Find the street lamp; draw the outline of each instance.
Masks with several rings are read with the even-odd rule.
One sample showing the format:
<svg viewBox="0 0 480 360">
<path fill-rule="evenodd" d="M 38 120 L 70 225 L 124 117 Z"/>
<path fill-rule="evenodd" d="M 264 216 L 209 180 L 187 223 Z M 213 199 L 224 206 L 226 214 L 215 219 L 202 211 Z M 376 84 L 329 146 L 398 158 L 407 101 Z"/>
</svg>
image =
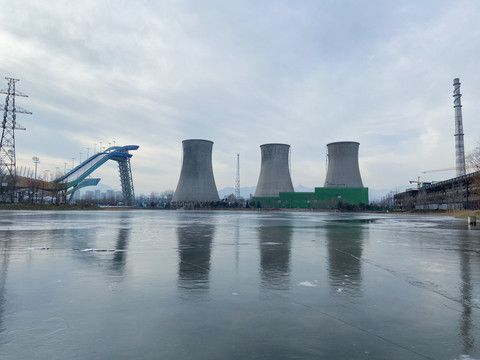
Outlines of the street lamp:
<svg viewBox="0 0 480 360">
<path fill-rule="evenodd" d="M 40 162 L 38 157 L 32 157 L 32 159 L 35 165 L 35 169 L 34 184 L 34 192 L 32 198 L 32 203 L 34 196 L 36 199 L 37 195 L 37 166 L 39 162 Z"/>
</svg>

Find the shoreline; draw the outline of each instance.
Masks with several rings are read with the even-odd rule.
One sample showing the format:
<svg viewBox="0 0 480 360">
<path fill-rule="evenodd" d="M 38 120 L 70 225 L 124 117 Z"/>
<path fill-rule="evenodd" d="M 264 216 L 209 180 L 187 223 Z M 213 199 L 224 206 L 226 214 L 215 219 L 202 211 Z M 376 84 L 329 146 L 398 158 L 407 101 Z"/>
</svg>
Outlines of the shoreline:
<svg viewBox="0 0 480 360">
<path fill-rule="evenodd" d="M 460 219 L 466 219 L 470 216 L 475 216 L 480 219 L 480 210 L 476 210 L 418 211 L 350 211 L 342 211 L 327 209 L 301 209 L 279 208 L 267 209 L 245 208 L 214 208 L 185 209 L 181 208 L 177 209 L 151 207 L 101 206 L 89 204 L 85 205 L 81 205 L 29 204 L 0 204 L 0 210 L 36 210 L 53 211 L 76 210 L 88 211 L 95 210 L 125 211 L 128 210 L 164 210 L 169 211 L 176 210 L 180 211 L 197 210 L 228 211 L 253 211 L 257 212 L 270 211 L 316 212 L 345 213 L 359 213 L 382 214 L 422 215 L 437 216 L 451 216 Z"/>
</svg>

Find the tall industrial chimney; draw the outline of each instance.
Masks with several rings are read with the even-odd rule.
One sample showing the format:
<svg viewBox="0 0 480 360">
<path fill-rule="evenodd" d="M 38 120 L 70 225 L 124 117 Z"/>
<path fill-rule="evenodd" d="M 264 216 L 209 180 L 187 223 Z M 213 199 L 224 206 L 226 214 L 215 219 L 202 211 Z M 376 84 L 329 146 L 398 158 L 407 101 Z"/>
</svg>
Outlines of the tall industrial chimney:
<svg viewBox="0 0 480 360">
<path fill-rule="evenodd" d="M 212 166 L 212 152 L 213 142 L 208 140 L 194 139 L 182 141 L 183 147 L 183 162 L 179 181 L 172 202 L 203 202 L 220 201 L 214 178 Z"/>
<path fill-rule="evenodd" d="M 261 169 L 254 197 L 278 197 L 280 192 L 294 192 L 294 190 L 290 175 L 288 158 L 290 146 L 286 144 L 271 143 L 273 144 L 265 144 L 260 146 L 261 150 Z"/>
<path fill-rule="evenodd" d="M 327 150 L 328 162 L 327 173 L 324 187 L 363 187 L 362 180 L 360 174 L 358 160 L 358 156 L 359 142 L 346 142 L 336 142 L 327 144 Z"/>
<path fill-rule="evenodd" d="M 464 140 L 463 127 L 461 98 L 460 87 L 460 82 L 459 78 L 455 78 L 453 84 L 454 88 L 453 95 L 454 99 L 455 119 L 455 141 L 456 163 L 456 175 L 457 177 L 465 175 L 466 171 L 465 163 Z"/>
</svg>

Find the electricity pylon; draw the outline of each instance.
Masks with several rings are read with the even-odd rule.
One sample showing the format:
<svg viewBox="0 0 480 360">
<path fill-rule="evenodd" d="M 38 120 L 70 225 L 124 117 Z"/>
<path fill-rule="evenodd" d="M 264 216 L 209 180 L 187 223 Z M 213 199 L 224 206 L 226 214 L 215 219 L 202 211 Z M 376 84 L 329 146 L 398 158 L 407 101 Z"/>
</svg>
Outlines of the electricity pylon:
<svg viewBox="0 0 480 360">
<path fill-rule="evenodd" d="M 6 77 L 5 79 L 8 80 L 8 88 L 0 91 L 1 94 L 6 94 L 2 125 L 2 134 L 0 142 L 0 201 L 6 201 L 15 202 L 16 188 L 16 161 L 15 138 L 15 130 L 27 130 L 16 122 L 16 113 L 32 114 L 32 113 L 16 105 L 15 100 L 15 96 L 28 97 L 15 89 L 15 83 L 20 80 Z"/>
</svg>

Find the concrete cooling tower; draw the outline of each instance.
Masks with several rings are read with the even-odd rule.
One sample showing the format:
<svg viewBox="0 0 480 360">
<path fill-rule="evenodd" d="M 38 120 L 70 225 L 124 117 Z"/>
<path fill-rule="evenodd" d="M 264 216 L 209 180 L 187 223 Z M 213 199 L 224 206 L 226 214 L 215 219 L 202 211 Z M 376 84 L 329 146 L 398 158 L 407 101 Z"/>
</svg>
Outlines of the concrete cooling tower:
<svg viewBox="0 0 480 360">
<path fill-rule="evenodd" d="M 260 146 L 261 150 L 261 169 L 254 197 L 278 197 L 280 192 L 294 192 L 294 190 L 290 175 L 289 167 L 288 163 L 290 146 L 285 144 L 273 144 L 265 144 Z"/>
<path fill-rule="evenodd" d="M 359 142 L 335 142 L 327 144 L 328 158 L 328 165 L 326 178 L 324 187 L 363 187 L 363 185 L 360 174 L 358 160 L 358 156 Z"/>
<path fill-rule="evenodd" d="M 183 141 L 183 162 L 179 181 L 173 198 L 173 202 L 203 202 L 220 201 L 214 178 L 212 166 L 212 152 L 213 142 L 208 140 L 192 139 Z"/>
</svg>

